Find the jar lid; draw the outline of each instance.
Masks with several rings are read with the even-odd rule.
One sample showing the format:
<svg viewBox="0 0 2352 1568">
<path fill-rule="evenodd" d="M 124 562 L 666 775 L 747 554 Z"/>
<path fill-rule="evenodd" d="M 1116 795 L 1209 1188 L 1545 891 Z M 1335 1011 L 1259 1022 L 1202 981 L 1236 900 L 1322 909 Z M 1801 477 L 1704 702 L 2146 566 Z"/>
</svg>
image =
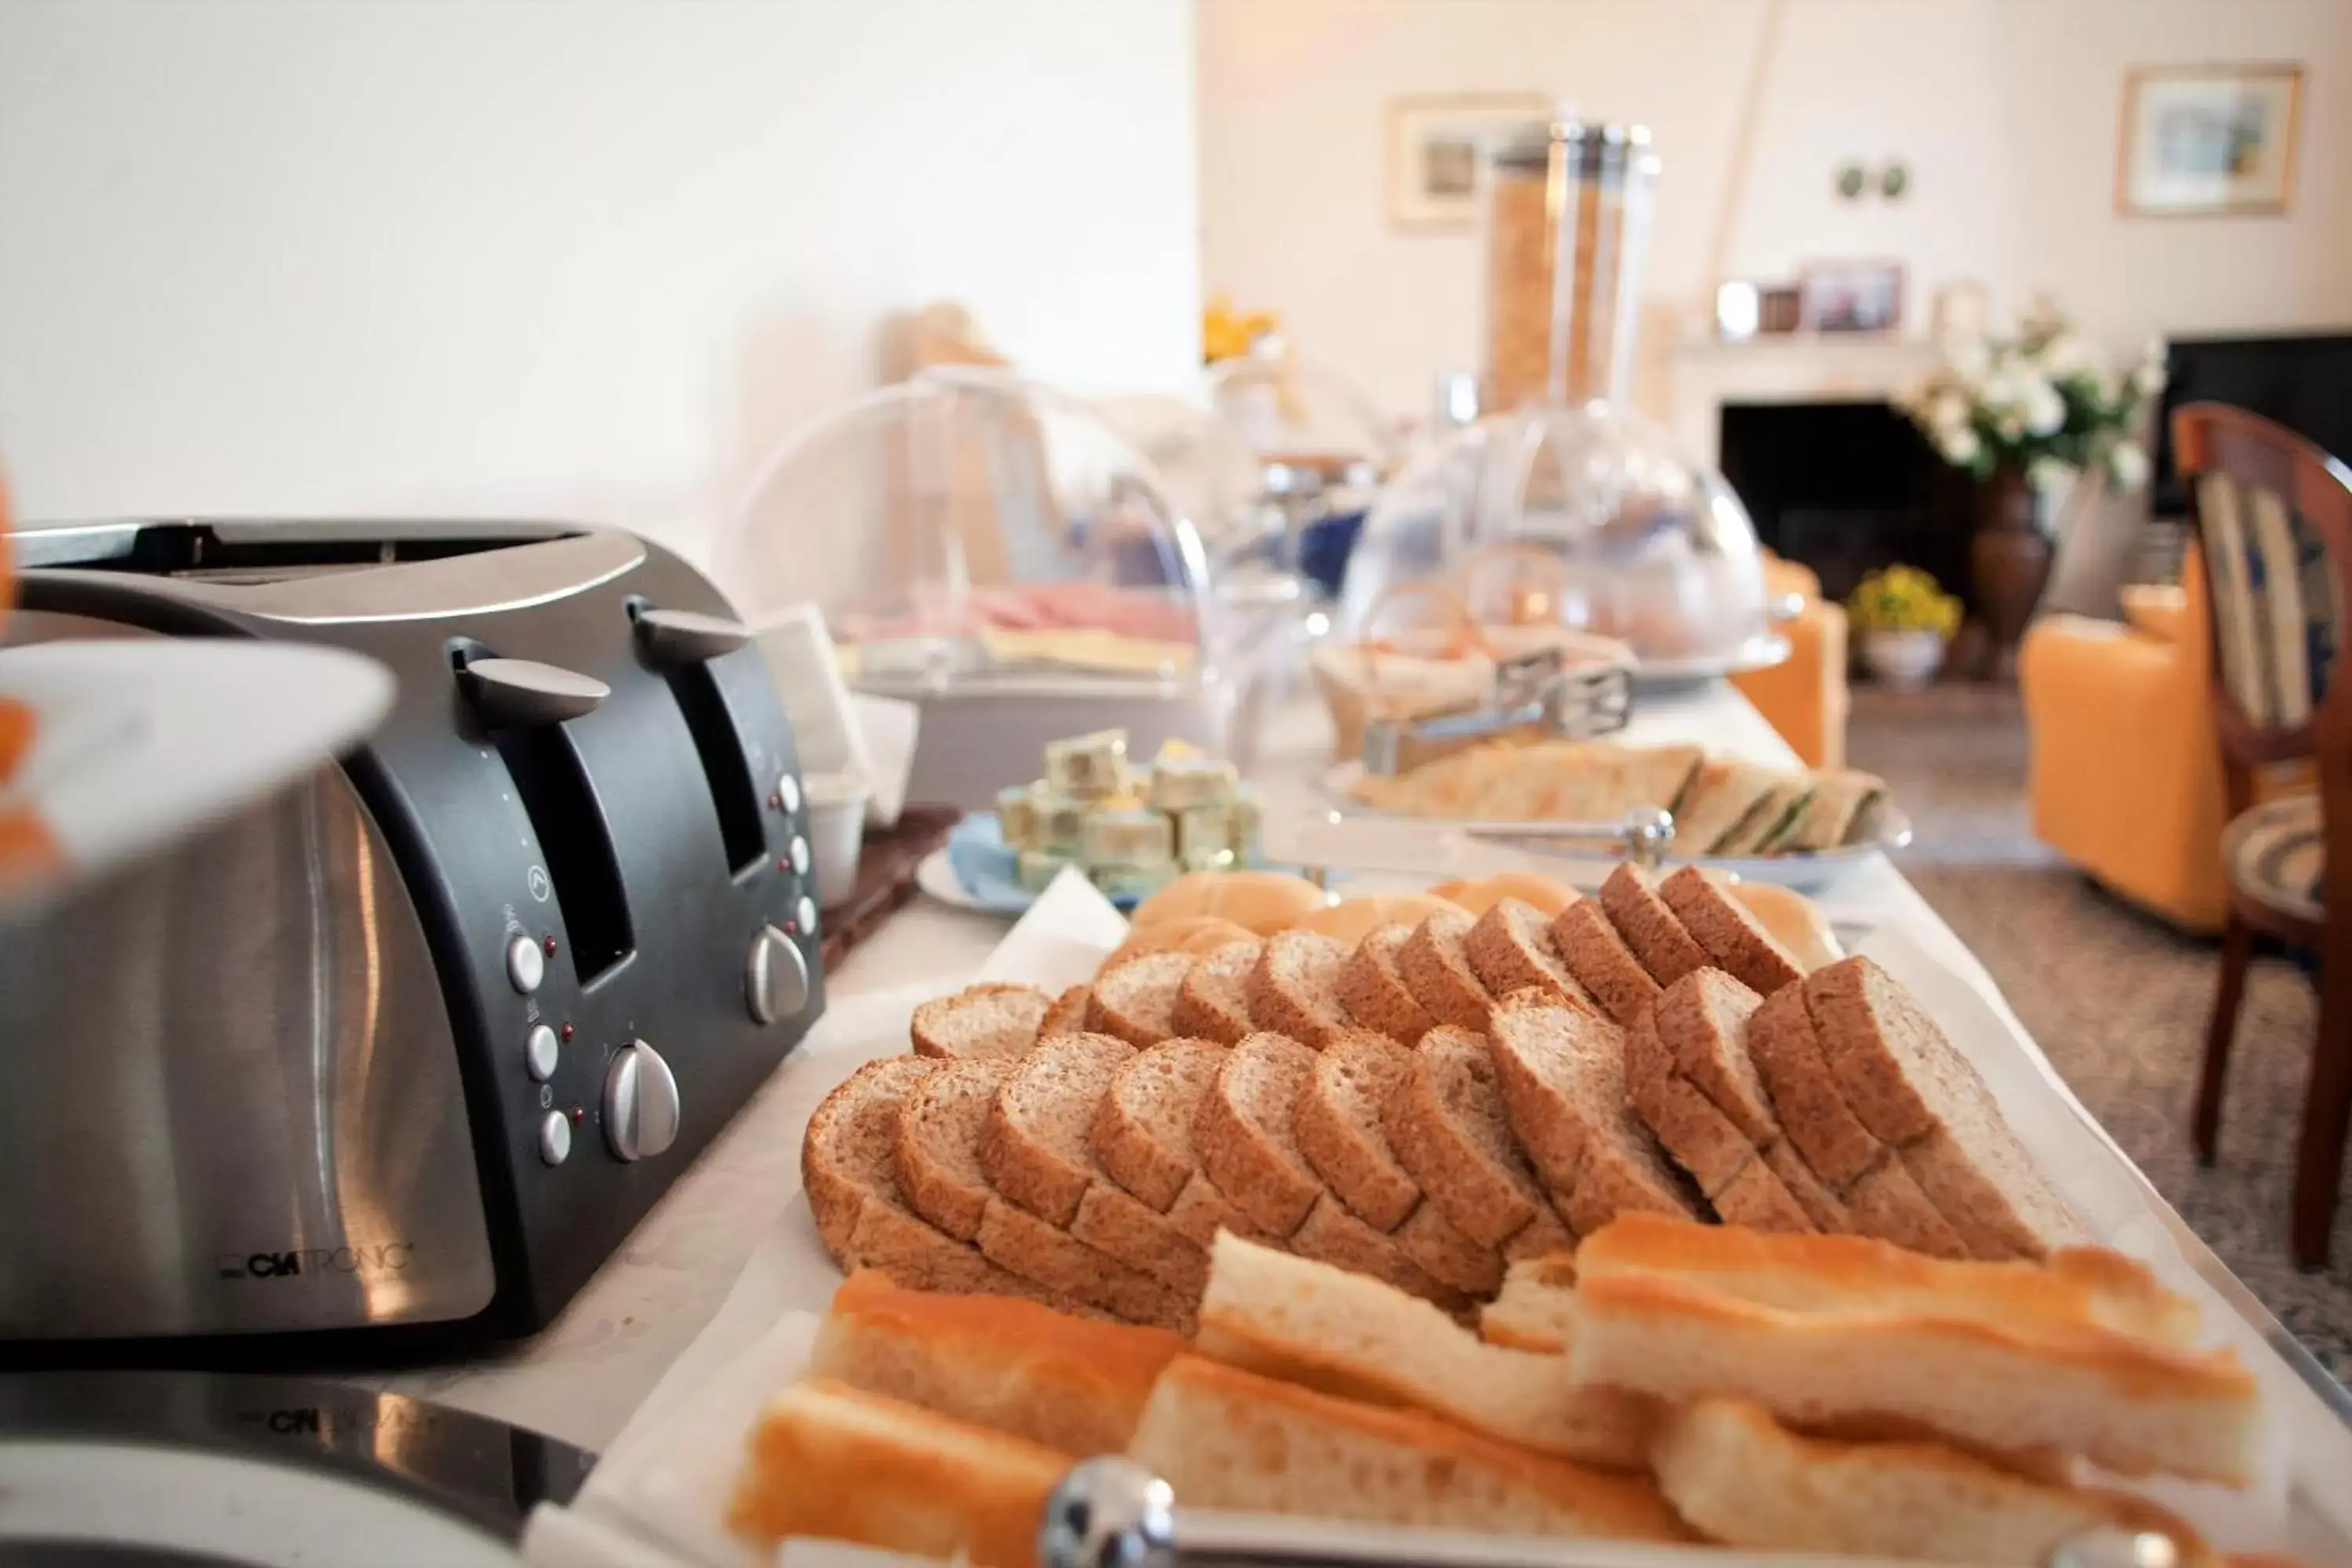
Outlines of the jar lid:
<svg viewBox="0 0 2352 1568">
<path fill-rule="evenodd" d="M 1497 145 L 1494 157 L 1496 167 L 1515 173 L 1539 172 L 1548 166 L 1553 145 L 1558 144 L 1577 160 L 1577 167 L 1597 169 L 1610 162 L 1622 162 L 1637 155 L 1647 155 L 1652 135 L 1646 126 L 1588 121 L 1567 117 L 1547 121 L 1531 121 Z"/>
</svg>

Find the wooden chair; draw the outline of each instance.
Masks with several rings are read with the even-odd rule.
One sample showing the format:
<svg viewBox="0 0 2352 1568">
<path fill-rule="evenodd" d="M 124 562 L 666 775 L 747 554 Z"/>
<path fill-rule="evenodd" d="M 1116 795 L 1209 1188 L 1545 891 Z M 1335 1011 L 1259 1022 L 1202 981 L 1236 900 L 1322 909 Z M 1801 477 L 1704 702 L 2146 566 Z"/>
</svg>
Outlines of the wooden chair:
<svg viewBox="0 0 2352 1568">
<path fill-rule="evenodd" d="M 2352 605 L 2352 471 L 2284 428 L 2240 409 L 2198 403 L 2175 413 L 2174 443 L 2210 584 L 2212 692 L 2230 818 L 2221 844 L 2231 888 L 2221 967 L 2192 1131 L 2200 1160 L 2213 1163 L 2229 1054 L 2256 931 L 2316 952 L 2318 1022 L 2298 1144 L 2291 1231 L 2293 1257 L 2305 1268 L 2326 1266 L 2352 1104 L 2352 682 L 2330 679 L 2346 605 Z M 2306 757 L 2315 763 L 2318 791 L 2255 804 L 2256 770 Z"/>
</svg>

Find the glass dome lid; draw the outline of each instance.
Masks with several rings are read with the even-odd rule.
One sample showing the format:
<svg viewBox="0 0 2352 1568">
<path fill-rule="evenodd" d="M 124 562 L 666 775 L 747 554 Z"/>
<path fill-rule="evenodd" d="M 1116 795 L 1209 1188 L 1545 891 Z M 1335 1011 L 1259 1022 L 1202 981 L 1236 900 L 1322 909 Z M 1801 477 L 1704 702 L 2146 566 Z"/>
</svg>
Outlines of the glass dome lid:
<svg viewBox="0 0 2352 1568">
<path fill-rule="evenodd" d="M 1279 337 L 1261 337 L 1249 352 L 1212 364 L 1205 377 L 1212 405 L 1265 462 L 1299 468 L 1335 481 L 1367 465 L 1375 476 L 1390 472 L 1402 453 L 1402 441 L 1393 425 L 1367 395 L 1342 375 L 1299 356 Z"/>
<path fill-rule="evenodd" d="M 799 429 L 764 464 L 713 552 L 714 575 L 752 626 L 812 599 L 823 609 L 848 679 L 872 690 L 915 692 L 959 688 L 1189 684 L 1205 676 L 1204 626 L 1209 574 L 1201 541 L 1141 454 L 1083 402 L 1000 371 L 937 368 L 838 407 Z"/>
<path fill-rule="evenodd" d="M 1542 618 L 1629 643 L 1648 673 L 1710 674 L 1774 661 L 1778 647 L 1769 636 L 1760 548 L 1745 508 L 1719 476 L 1682 458 L 1664 431 L 1629 408 L 1597 401 L 1572 405 L 1536 405 L 1484 419 L 1433 445 L 1381 491 L 1349 564 L 1341 596 L 1339 629 L 1360 639 L 1374 609 L 1399 584 L 1434 580 L 1449 583 L 1489 618 L 1515 623 Z"/>
</svg>

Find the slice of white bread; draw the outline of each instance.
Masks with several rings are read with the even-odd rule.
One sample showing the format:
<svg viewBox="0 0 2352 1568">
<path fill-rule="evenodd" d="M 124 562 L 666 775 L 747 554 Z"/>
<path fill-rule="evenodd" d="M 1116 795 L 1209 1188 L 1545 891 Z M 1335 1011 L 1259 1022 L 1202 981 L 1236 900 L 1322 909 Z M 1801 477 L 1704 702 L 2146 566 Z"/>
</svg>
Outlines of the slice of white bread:
<svg viewBox="0 0 2352 1568">
<path fill-rule="evenodd" d="M 1208 1177 L 1266 1235 L 1286 1239 L 1298 1229 L 1326 1189 L 1298 1149 L 1295 1131 L 1296 1101 L 1312 1079 L 1315 1052 L 1279 1033 L 1258 1032 L 1231 1048 L 1198 1110 L 1193 1131 L 1195 1146 Z"/>
<path fill-rule="evenodd" d="M 830 1380 L 812 1378 L 791 1384 L 761 1414 L 729 1515 L 730 1530 L 762 1544 L 799 1536 L 839 1541 L 929 1558 L 966 1560 L 988 1568 L 1026 1568 L 1033 1561 L 1046 1498 L 1072 1465 L 1069 1454 Z"/>
<path fill-rule="evenodd" d="M 1585 1010 L 1562 1005 L 1533 989 L 1514 994 L 1493 1006 L 1486 1035 L 1510 1125 L 1541 1178 L 1559 1195 L 1570 1225 L 1581 1236 L 1624 1212 L 1641 1210 L 1695 1217 L 1701 1208 L 1627 1103 L 1624 1036 L 1617 1026 Z"/>
<path fill-rule="evenodd" d="M 1543 912 L 1515 898 L 1503 898 L 1480 915 L 1464 940 L 1464 953 L 1477 980 L 1490 994 L 1499 997 L 1525 988 L 1540 989 L 1560 1002 L 1601 1015 L 1606 1011 L 1575 977 L 1553 945 Z"/>
<path fill-rule="evenodd" d="M 1449 1224 L 1476 1242 L 1515 1256 L 1567 1249 L 1573 1240 L 1552 1208 L 1511 1131 L 1504 1099 L 1484 1035 L 1448 1025 L 1431 1029 L 1415 1047 L 1410 1070 L 1392 1093 L 1382 1115 L 1391 1151 Z"/>
<path fill-rule="evenodd" d="M 1564 1357 L 1486 1345 L 1430 1302 L 1367 1277 L 1222 1236 L 1214 1243 L 1210 1283 L 1202 1302 L 1195 1348 L 1216 1360 L 1343 1398 L 1419 1408 L 1496 1437 L 1546 1453 L 1618 1468 L 1643 1469 L 1660 1408 L 1648 1399 L 1572 1384 Z"/>
<path fill-rule="evenodd" d="M 1295 1108 L 1296 1133 L 1302 1154 L 1336 1196 L 1363 1222 L 1390 1236 L 1401 1253 L 1433 1280 L 1450 1290 L 1475 1296 L 1489 1295 L 1500 1283 L 1504 1264 L 1498 1252 L 1461 1232 L 1424 1198 L 1419 1184 L 1395 1156 L 1384 1123 L 1384 1109 L 1412 1068 L 1412 1052 L 1385 1035 L 1354 1029 L 1330 1041 L 1316 1058 L 1313 1079 Z"/>
<path fill-rule="evenodd" d="M 1105 964 L 1093 980 L 1087 1009 L 1087 1028 L 1142 1048 L 1180 1034 L 1173 1018 L 1179 990 L 1195 960 L 1181 950 L 1139 952 L 1117 964 Z"/>
<path fill-rule="evenodd" d="M 881 1258 L 857 1257 L 858 1265 L 881 1268 L 903 1283 L 931 1289 L 1032 1295 L 1057 1305 L 1075 1300 L 1134 1322 L 1188 1326 L 1197 1292 L 1186 1295 L 1076 1239 L 1071 1233 L 1007 1202 L 990 1184 L 979 1152 L 985 1127 L 1004 1085 L 1020 1066 L 1021 1058 L 992 1058 L 941 1064 L 905 1057 L 932 1069 L 889 1115 L 891 1170 L 908 1173 L 904 1200 L 928 1221 L 974 1244 L 997 1272 L 1016 1279 L 1009 1289 L 997 1283 L 931 1283 Z"/>
<path fill-rule="evenodd" d="M 1155 1379 L 1171 1359 L 1190 1348 L 1182 1337 L 1164 1330 L 1083 1320 L 1026 1301 L 989 1295 L 954 1295 L 907 1289 L 874 1271 L 858 1271 L 837 1289 L 812 1354 L 809 1373 L 1003 1432 L 1076 1457 L 1124 1452 Z"/>
<path fill-rule="evenodd" d="M 1567 906 L 1549 926 L 1549 935 L 1570 973 L 1622 1026 L 1646 1014 L 1654 1004 L 1662 988 L 1610 922 L 1598 899 L 1580 899 Z"/>
<path fill-rule="evenodd" d="M 877 1060 L 861 1067 L 827 1095 L 812 1116 L 802 1152 L 803 1177 L 821 1242 L 842 1268 L 880 1268 L 900 1282 L 919 1289 L 1031 1296 L 1052 1302 L 1062 1299 L 1035 1282 L 1014 1275 L 918 1215 L 896 1179 L 895 1156 L 901 1107 L 908 1097 L 942 1064 L 907 1055 Z"/>
<path fill-rule="evenodd" d="M 1476 919 L 1468 915 L 1440 911 L 1421 921 L 1397 951 L 1398 973 L 1418 1005 L 1436 1022 L 1477 1031 L 1484 1029 L 1486 1010 L 1494 1000 L 1470 966 L 1464 943 Z"/>
<path fill-rule="evenodd" d="M 1337 1398 L 1192 1355 L 1174 1361 L 1159 1379 L 1129 1454 L 1168 1482 L 1184 1507 L 1496 1533 L 1603 1537 L 1668 1542 L 1692 1539 L 1650 1480 L 1585 1467 L 1501 1442 L 1427 1415 Z"/>
<path fill-rule="evenodd" d="M 1251 1018 L 1258 1029 L 1280 1034 L 1316 1048 L 1355 1026 L 1338 994 L 1339 975 L 1349 953 L 1349 945 L 1330 937 L 1305 931 L 1284 931 L 1269 936 L 1245 985 Z"/>
<path fill-rule="evenodd" d="M 1246 994 L 1248 979 L 1265 948 L 1262 940 L 1253 937 L 1219 945 L 1198 956 L 1180 986 L 1171 1022 L 1179 1037 L 1198 1037 L 1231 1046 L 1253 1031 Z"/>
<path fill-rule="evenodd" d="M 1203 1248 L 1220 1227 L 1255 1233 L 1246 1218 L 1215 1186 L 1201 1167 L 1193 1133 L 1201 1103 L 1212 1089 L 1226 1049 L 1213 1041 L 1179 1038 L 1141 1051 L 1120 1067 L 1097 1112 L 1089 1141 L 1096 1158 L 1111 1180 L 1148 1205 L 1164 1213 L 1179 1232 Z"/>
<path fill-rule="evenodd" d="M 1587 1237 L 1577 1252 L 1576 1318 L 1567 1354 L 1577 1379 L 1680 1401 L 1708 1394 L 1751 1400 L 1798 1426 L 1900 1423 L 1985 1452 L 2077 1454 L 2122 1476 L 2163 1473 L 2242 1485 L 2252 1475 L 2259 1442 L 2258 1385 L 2232 1354 L 2181 1342 L 2182 1312 L 2139 1266 L 2111 1254 L 2053 1265 L 1936 1260 L 1860 1237 L 1777 1236 L 1634 1215 Z"/>
<path fill-rule="evenodd" d="M 1979 1074 L 1902 986 L 1866 956 L 1833 963 L 1805 979 L 1802 990 L 1817 1038 L 1840 1092 L 1863 1125 L 1883 1142 L 1896 1148 L 1914 1180 L 1973 1256 L 2041 1258 L 2053 1247 L 2080 1243 L 2088 1235 L 2009 1127 Z"/>
<path fill-rule="evenodd" d="M 1041 1019 L 1038 1033 L 1040 1038 L 1082 1032 L 1087 1028 L 1086 1020 L 1091 995 L 1091 986 L 1081 984 L 1068 987 L 1056 997 Z"/>
<path fill-rule="evenodd" d="M 1033 1047 L 1053 999 L 1033 985 L 980 982 L 949 996 L 934 998 L 919 1005 L 912 1014 L 909 1034 L 913 1049 L 919 1055 L 945 1058 L 1021 1054 Z"/>
<path fill-rule="evenodd" d="M 1843 1209 L 1852 1230 L 1933 1256 L 1955 1258 L 1969 1256 L 1962 1238 L 1921 1191 L 1903 1162 L 1860 1122 L 1843 1099 L 1816 1035 L 1801 986 L 1788 986 L 1768 997 L 1748 1020 L 1747 1050 L 1789 1140 Z"/>
<path fill-rule="evenodd" d="M 979 1147 L 980 1165 L 996 1189 L 1045 1220 L 1066 1227 L 1075 1238 L 1161 1282 L 1187 1300 L 1196 1300 L 1206 1277 L 1206 1254 L 1165 1215 L 1113 1183 L 1096 1154 L 1091 1135 L 1118 1071 L 1134 1059 L 1133 1049 L 1103 1037 L 1083 1034 L 1045 1040 L 1012 1066 L 988 1111 Z M 1078 1194 L 1064 1216 L 1063 1200 L 1072 1189 Z M 1146 955 L 1126 967 L 1139 968 L 1159 955 Z"/>
<path fill-rule="evenodd" d="M 1727 1545 L 1756 1551 L 1815 1552 L 1854 1557 L 1936 1561 L 2009 1568 L 2039 1568 L 2070 1535 L 2102 1527 L 2156 1531 L 2172 1539 L 2184 1563 L 2213 1564 L 2217 1560 L 2187 1523 L 2136 1498 L 2028 1478 L 1942 1445 L 1924 1442 L 1843 1442 L 1800 1436 L 1777 1423 L 1761 1406 L 1740 1400 L 1702 1397 L 1665 1417 L 1652 1459 L 1663 1491 L 1685 1521 Z"/>
<path fill-rule="evenodd" d="M 1658 893 L 1684 927 L 1708 953 L 1714 965 L 1731 974 L 1761 996 L 1803 979 L 1805 966 L 1763 924 L 1748 908 L 1696 867 L 1685 866 L 1666 877 L 1659 885 Z"/>
<path fill-rule="evenodd" d="M 1661 987 L 1710 963 L 1706 952 L 1682 924 L 1658 893 L 1655 875 L 1627 863 L 1621 863 L 1603 882 L 1598 897 L 1608 918 L 1624 942 Z"/>
<path fill-rule="evenodd" d="M 1438 1022 L 1415 999 L 1398 970 L 1398 952 L 1412 934 L 1413 927 L 1394 921 L 1375 927 L 1357 944 L 1340 971 L 1336 990 L 1343 1005 L 1358 1023 L 1410 1047 Z"/>
<path fill-rule="evenodd" d="M 1564 1354 L 1573 1336 L 1575 1268 L 1573 1253 L 1560 1252 L 1516 1261 L 1509 1266 L 1499 1293 L 1479 1312 L 1479 1334 L 1484 1341 L 1499 1346 L 1550 1354 Z"/>
</svg>

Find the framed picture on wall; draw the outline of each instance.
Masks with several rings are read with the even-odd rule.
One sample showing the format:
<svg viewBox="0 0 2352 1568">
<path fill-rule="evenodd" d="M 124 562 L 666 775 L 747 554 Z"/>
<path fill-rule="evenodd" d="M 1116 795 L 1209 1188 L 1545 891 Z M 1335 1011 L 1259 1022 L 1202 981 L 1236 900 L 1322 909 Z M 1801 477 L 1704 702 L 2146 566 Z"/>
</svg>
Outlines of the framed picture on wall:
<svg viewBox="0 0 2352 1568">
<path fill-rule="evenodd" d="M 1540 92 L 1401 97 L 1391 100 L 1388 116 L 1387 190 L 1389 221 L 1392 227 L 1412 232 L 1469 232 L 1478 226 L 1488 179 L 1487 154 L 1497 142 L 1532 122 L 1549 120 L 1553 100 Z"/>
<path fill-rule="evenodd" d="M 2128 72 L 2124 97 L 2117 185 L 2118 210 L 2130 216 L 2284 215 L 2290 202 L 2299 124 L 2303 68 L 2294 65 L 2259 64 L 2198 67 L 2147 66 Z"/>
<path fill-rule="evenodd" d="M 1894 333 L 1902 325 L 1905 268 L 1898 260 L 1855 260 L 1816 263 L 1803 268 L 1800 286 L 1800 327 L 1802 331 L 1825 333 Z"/>
</svg>

